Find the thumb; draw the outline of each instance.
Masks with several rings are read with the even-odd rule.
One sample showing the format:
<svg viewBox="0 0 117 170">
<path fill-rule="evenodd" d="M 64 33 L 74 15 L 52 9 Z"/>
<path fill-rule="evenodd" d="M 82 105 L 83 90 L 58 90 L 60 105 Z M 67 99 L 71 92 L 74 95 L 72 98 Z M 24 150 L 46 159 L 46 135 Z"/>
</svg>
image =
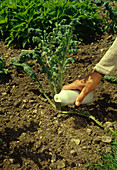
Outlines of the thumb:
<svg viewBox="0 0 117 170">
<path fill-rule="evenodd" d="M 87 96 L 88 92 L 85 91 L 85 89 L 83 89 L 77 98 L 75 102 L 76 106 L 78 106 L 82 103 L 83 99 Z"/>
</svg>

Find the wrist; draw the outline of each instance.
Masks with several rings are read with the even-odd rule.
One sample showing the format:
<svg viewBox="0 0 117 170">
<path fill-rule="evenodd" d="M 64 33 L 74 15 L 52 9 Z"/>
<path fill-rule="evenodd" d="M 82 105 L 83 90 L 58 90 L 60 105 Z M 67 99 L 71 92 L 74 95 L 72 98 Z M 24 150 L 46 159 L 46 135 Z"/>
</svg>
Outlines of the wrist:
<svg viewBox="0 0 117 170">
<path fill-rule="evenodd" d="M 105 75 L 101 73 L 96 70 L 93 70 L 92 73 L 93 74 L 99 78 L 102 79 L 104 76 Z"/>
<path fill-rule="evenodd" d="M 100 72 L 96 69 L 94 67 L 93 71 L 99 73 L 97 74 L 102 75 L 102 79 L 105 75 L 104 74 Z"/>
</svg>

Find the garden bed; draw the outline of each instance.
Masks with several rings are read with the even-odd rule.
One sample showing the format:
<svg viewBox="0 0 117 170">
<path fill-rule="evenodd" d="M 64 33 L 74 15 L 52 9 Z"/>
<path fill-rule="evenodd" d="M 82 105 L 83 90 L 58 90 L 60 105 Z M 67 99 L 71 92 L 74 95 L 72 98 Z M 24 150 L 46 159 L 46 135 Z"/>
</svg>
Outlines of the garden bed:
<svg viewBox="0 0 117 170">
<path fill-rule="evenodd" d="M 78 107 L 72 106 L 66 106 L 63 110 L 74 110 L 78 112 L 88 111 L 107 127 L 104 129 L 100 127 L 93 121 L 85 117 L 72 114 L 63 114 L 53 108 L 41 93 L 39 88 L 31 78 L 27 74 L 20 70 L 14 69 L 8 63 L 13 59 L 17 59 L 22 50 L 23 49 L 14 49 L 8 48 L 2 40 L 0 43 L 0 55 L 5 59 L 9 70 L 9 74 L 4 76 L 0 75 L 0 138 L 3 140 L 0 144 L 0 168 L 9 170 L 14 169 L 36 169 L 65 169 L 82 170 L 89 169 L 84 166 L 88 164 L 87 158 L 89 158 L 93 164 L 101 160 L 100 151 L 104 150 L 108 153 L 112 152 L 109 144 L 111 141 L 104 140 L 104 136 L 113 137 L 108 127 L 110 127 L 117 132 L 117 85 L 106 82 L 100 82 L 94 92 L 94 99 L 92 103 L 87 105 L 82 105 Z M 111 45 L 111 40 L 116 36 L 105 34 L 96 41 L 86 45 L 82 43 L 78 47 L 78 54 L 73 56 L 75 61 L 74 63 L 69 65 L 68 75 L 64 77 L 64 85 L 71 82 L 90 73 L 95 64 L 100 60 Z M 34 65 L 33 67 L 46 92 L 50 95 L 50 91 L 48 83 L 44 74 L 40 72 L 40 67 Z M 117 76 L 117 71 L 111 74 L 113 76 Z"/>
</svg>

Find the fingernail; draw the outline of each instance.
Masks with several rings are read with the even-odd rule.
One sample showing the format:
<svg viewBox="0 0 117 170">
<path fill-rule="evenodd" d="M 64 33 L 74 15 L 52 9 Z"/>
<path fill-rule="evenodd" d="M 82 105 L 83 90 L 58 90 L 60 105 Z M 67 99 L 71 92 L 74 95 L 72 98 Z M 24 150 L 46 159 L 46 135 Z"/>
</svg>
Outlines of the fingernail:
<svg viewBox="0 0 117 170">
<path fill-rule="evenodd" d="M 75 101 L 77 102 L 75 103 L 78 107 L 80 104 L 80 102 Z"/>
</svg>

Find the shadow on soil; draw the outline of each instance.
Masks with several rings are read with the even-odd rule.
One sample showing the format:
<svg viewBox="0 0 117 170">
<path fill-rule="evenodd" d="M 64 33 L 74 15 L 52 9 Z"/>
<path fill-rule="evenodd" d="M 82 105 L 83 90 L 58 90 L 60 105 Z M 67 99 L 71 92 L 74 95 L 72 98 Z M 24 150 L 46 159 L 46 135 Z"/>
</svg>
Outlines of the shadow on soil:
<svg viewBox="0 0 117 170">
<path fill-rule="evenodd" d="M 12 79 L 12 78 L 10 73 L 6 74 L 0 74 L 0 84 L 4 84 L 10 82 L 8 81 Z"/>
</svg>

